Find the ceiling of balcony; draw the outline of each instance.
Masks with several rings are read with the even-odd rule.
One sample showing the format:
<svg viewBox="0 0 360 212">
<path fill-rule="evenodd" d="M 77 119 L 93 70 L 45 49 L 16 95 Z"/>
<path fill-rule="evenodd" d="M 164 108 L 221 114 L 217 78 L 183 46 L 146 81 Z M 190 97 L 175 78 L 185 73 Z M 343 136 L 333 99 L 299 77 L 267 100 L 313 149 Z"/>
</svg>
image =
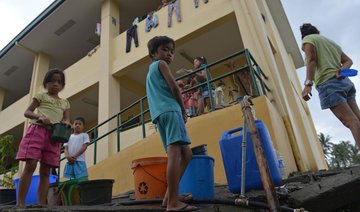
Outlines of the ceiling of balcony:
<svg viewBox="0 0 360 212">
<path fill-rule="evenodd" d="M 99 44 L 99 37 L 94 34 L 96 25 L 100 20 L 101 1 L 97 0 L 77 0 L 75 1 L 65 1 L 52 12 L 51 15 L 40 14 L 37 23 L 36 18 L 32 23 L 1 51 L 0 70 L 0 87 L 6 91 L 6 96 L 4 100 L 3 108 L 5 108 L 13 103 L 20 98 L 28 93 L 34 62 L 34 53 L 41 52 L 49 56 L 50 60 L 50 68 L 55 67 L 59 67 L 65 69 L 86 55 L 92 49 Z M 125 31 L 130 25 L 135 17 L 146 13 L 147 11 L 155 9 L 160 4 L 161 0 L 147 0 L 142 2 L 131 0 L 117 0 L 120 10 L 121 19 L 120 26 L 120 31 Z M 57 0 L 53 4 L 57 4 Z M 14 44 L 16 40 L 18 44 Z"/>
</svg>

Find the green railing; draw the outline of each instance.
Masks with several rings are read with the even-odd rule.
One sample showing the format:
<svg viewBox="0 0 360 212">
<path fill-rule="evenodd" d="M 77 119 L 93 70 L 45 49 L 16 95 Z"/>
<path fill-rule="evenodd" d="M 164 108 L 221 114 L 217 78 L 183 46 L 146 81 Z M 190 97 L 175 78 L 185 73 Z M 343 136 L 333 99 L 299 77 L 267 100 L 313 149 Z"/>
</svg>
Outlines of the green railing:
<svg viewBox="0 0 360 212">
<path fill-rule="evenodd" d="M 205 85 L 206 85 L 209 91 L 212 91 L 211 85 L 215 82 L 227 77 L 233 76 L 244 71 L 249 71 L 255 91 L 255 95 L 252 97 L 260 96 L 261 94 L 267 96 L 267 93 L 270 89 L 263 80 L 268 78 L 261 69 L 247 49 L 240 51 L 212 63 L 184 75 L 175 80 L 179 80 L 187 78 L 199 73 L 205 69 L 206 75 L 206 80 L 182 92 L 183 93 L 195 90 Z M 117 139 L 117 152 L 120 152 L 120 145 L 121 141 L 120 137 L 120 133 L 128 129 L 139 126 L 141 125 L 143 138 L 146 138 L 146 133 L 145 124 L 151 121 L 151 118 L 145 119 L 146 115 L 150 116 L 148 107 L 144 107 L 147 99 L 146 96 L 140 99 L 98 125 L 87 131 L 88 134 L 92 137 L 90 145 L 94 145 L 94 166 L 97 162 L 97 142 L 113 133 L 116 133 Z M 246 61 L 246 65 L 240 68 L 235 69 L 214 78 L 211 78 L 210 73 L 210 68 L 223 63 L 223 62 L 239 56 L 245 56 Z M 99 128 L 104 125 L 116 119 L 116 127 L 102 135 L 98 135 Z M 124 122 L 121 122 L 121 115 L 127 112 L 135 107 L 139 107 L 139 113 Z M 210 95 L 211 109 L 215 111 L 213 95 Z M 59 169 L 58 174 L 60 178 L 60 162 L 67 158 L 64 157 L 59 159 Z M 241 85 L 247 95 L 250 95 L 242 83 Z"/>
</svg>

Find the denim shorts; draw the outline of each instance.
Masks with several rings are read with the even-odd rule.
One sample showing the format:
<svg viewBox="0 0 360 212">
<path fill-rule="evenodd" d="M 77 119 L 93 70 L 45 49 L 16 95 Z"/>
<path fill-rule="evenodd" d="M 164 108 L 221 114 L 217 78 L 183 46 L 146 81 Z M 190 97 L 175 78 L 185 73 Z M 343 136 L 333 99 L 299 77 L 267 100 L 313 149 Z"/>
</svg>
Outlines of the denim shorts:
<svg viewBox="0 0 360 212">
<path fill-rule="evenodd" d="M 182 145 L 188 145 L 190 144 L 190 140 L 186 130 L 182 115 L 180 112 L 170 111 L 172 112 L 166 112 L 162 114 L 158 117 L 156 121 L 157 125 L 165 150 L 167 150 L 167 146 L 174 143 L 179 143 Z"/>
<path fill-rule="evenodd" d="M 324 83 L 318 86 L 316 86 L 316 88 L 319 94 L 320 102 L 322 110 L 327 109 L 336 106 L 340 104 L 348 102 L 355 101 L 355 96 L 356 90 L 354 85 L 349 78 L 339 79 L 338 79 L 334 77 L 330 79 Z"/>
<path fill-rule="evenodd" d="M 65 166 L 64 171 L 63 177 L 66 178 L 74 179 L 88 176 L 87 168 L 86 165 L 85 161 L 74 161 L 76 162 L 72 163 L 67 162 Z"/>
</svg>

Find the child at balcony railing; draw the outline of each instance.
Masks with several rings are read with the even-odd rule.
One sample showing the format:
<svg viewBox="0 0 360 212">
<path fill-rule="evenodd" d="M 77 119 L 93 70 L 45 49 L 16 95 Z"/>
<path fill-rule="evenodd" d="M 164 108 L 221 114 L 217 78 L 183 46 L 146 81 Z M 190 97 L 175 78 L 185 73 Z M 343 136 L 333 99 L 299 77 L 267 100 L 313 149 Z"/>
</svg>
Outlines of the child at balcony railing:
<svg viewBox="0 0 360 212">
<path fill-rule="evenodd" d="M 182 96 L 184 102 L 184 106 L 188 117 L 192 117 L 196 116 L 196 105 L 197 101 L 194 96 L 194 92 L 192 91 L 188 91 L 190 92 L 183 93 Z M 185 85 L 183 81 L 182 80 L 178 80 L 177 83 L 179 87 L 181 93 L 186 90 L 192 87 L 190 84 Z"/>
<path fill-rule="evenodd" d="M 225 100 L 224 88 L 225 90 L 225 83 L 221 81 L 218 83 L 218 87 L 215 90 L 215 107 L 216 109 L 220 109 L 225 107 L 224 98 Z"/>
<path fill-rule="evenodd" d="M 179 201 L 178 190 L 180 180 L 187 166 L 191 159 L 192 155 L 189 145 L 191 143 L 186 130 L 185 125 L 187 118 L 183 100 L 178 86 L 170 70 L 169 65 L 174 59 L 175 41 L 167 36 L 156 36 L 148 42 L 149 55 L 153 60 L 150 65 L 146 80 L 146 90 L 152 122 L 156 124 L 168 156 L 167 173 L 167 190 L 163 200 L 163 206 L 167 208 L 167 211 L 183 211 L 196 210 L 197 207 L 188 205 Z"/>
<path fill-rule="evenodd" d="M 85 125 L 85 118 L 79 117 L 74 120 L 73 127 L 74 132 L 70 137 L 68 143 L 65 143 L 65 148 L 64 150 L 65 156 L 68 162 L 65 165 L 63 177 L 72 179 L 79 178 L 87 178 L 88 174 L 86 165 L 85 160 L 85 152 L 90 142 L 89 135 L 83 132 Z"/>
<path fill-rule="evenodd" d="M 41 205 L 47 205 L 47 196 L 49 185 L 50 168 L 59 166 L 58 161 L 60 154 L 61 143 L 58 143 L 52 140 L 51 124 L 57 123 L 61 122 L 70 125 L 69 119 L 70 113 L 70 104 L 68 100 L 60 98 L 58 94 L 65 87 L 65 76 L 62 70 L 58 69 L 51 69 L 46 74 L 43 81 L 43 85 L 47 92 L 42 92 L 35 95 L 30 105 L 24 113 L 25 117 L 31 119 L 30 124 L 20 144 L 16 159 L 25 161 L 25 167 L 21 175 L 19 185 L 17 206 L 25 206 L 25 200 L 32 178 L 32 176 L 37 166 L 38 161 L 40 161 L 40 168 L 39 172 L 40 176 L 40 180 L 38 190 L 38 203 Z M 35 108 L 38 111 L 35 113 Z"/>
<path fill-rule="evenodd" d="M 210 91 L 207 84 L 204 85 L 199 88 L 200 91 L 198 97 L 199 95 L 198 102 L 198 115 L 200 115 L 204 113 L 205 108 L 207 108 L 209 112 L 212 108 L 210 101 L 210 95 L 213 95 L 213 87 L 214 87 L 211 82 L 210 87 Z M 207 69 L 203 69 L 201 72 L 196 74 L 196 78 L 195 78 L 197 83 L 202 83 L 206 82 L 207 77 L 207 73 L 209 78 L 208 80 L 210 80 L 210 75 Z M 206 57 L 202 56 L 194 58 L 194 70 L 198 69 L 207 65 L 207 61 Z"/>
</svg>

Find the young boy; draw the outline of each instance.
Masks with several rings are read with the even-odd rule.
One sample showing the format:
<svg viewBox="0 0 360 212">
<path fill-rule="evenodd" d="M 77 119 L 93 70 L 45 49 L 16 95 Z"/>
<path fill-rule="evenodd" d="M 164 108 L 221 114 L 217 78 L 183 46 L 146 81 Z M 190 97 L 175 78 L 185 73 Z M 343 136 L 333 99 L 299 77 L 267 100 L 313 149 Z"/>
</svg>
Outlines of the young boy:
<svg viewBox="0 0 360 212">
<path fill-rule="evenodd" d="M 64 171 L 63 177 L 72 179 L 79 178 L 87 178 L 88 174 L 86 165 L 85 160 L 85 155 L 84 153 L 88 146 L 90 141 L 88 134 L 83 133 L 85 122 L 84 118 L 79 117 L 74 120 L 73 126 L 74 132 L 70 137 L 68 143 L 65 143 L 65 156 L 68 161 L 65 166 Z"/>
<path fill-rule="evenodd" d="M 153 60 L 150 65 L 146 80 L 146 90 L 152 122 L 157 125 L 165 150 L 168 156 L 167 173 L 167 181 L 168 187 L 162 205 L 167 207 L 167 211 L 190 211 L 197 210 L 198 208 L 179 201 L 178 192 L 178 188 L 180 180 L 192 156 L 191 151 L 189 147 L 190 141 L 185 128 L 187 117 L 182 97 L 178 86 L 170 71 L 169 64 L 174 60 L 174 54 L 175 44 L 174 40 L 166 36 L 156 36 L 148 42 L 149 55 Z"/>
<path fill-rule="evenodd" d="M 221 81 L 218 84 L 218 86 L 215 91 L 215 104 L 216 109 L 220 109 L 225 107 L 224 99 L 225 95 L 224 96 L 225 83 Z"/>
</svg>

